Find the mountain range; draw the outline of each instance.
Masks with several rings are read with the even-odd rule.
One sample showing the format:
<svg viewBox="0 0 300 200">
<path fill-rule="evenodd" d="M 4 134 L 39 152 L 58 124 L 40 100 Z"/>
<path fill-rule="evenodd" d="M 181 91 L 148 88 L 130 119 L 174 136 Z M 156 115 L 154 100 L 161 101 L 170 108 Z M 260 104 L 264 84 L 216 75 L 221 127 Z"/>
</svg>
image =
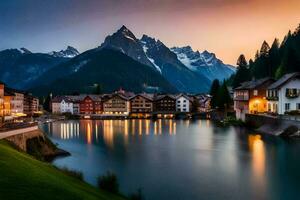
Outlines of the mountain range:
<svg viewBox="0 0 300 200">
<path fill-rule="evenodd" d="M 33 53 L 29 50 L 25 48 L 0 51 L 0 79 L 8 85 L 20 89 L 30 89 L 37 95 L 44 95 L 50 92 L 60 93 L 83 92 L 91 92 L 93 89 L 93 85 L 101 85 L 102 90 L 106 92 L 115 90 L 121 87 L 125 89 L 137 92 L 147 91 L 160 92 L 187 92 L 192 93 L 207 92 L 211 84 L 212 80 L 217 79 L 222 80 L 230 77 L 235 71 L 235 67 L 225 64 L 212 53 L 205 51 L 201 53 L 198 51 L 193 51 L 190 46 L 169 48 L 161 41 L 143 34 L 140 40 L 127 27 L 123 26 L 120 29 L 111 35 L 107 36 L 101 45 L 93 49 L 80 53 L 73 47 L 69 46 L 64 50 L 47 53 Z"/>
</svg>

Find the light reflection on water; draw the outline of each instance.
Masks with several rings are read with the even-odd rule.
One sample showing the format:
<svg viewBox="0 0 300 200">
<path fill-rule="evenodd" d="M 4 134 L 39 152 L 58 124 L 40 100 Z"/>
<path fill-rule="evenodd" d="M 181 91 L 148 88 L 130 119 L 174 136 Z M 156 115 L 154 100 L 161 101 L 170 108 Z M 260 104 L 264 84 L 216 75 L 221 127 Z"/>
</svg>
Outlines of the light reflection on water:
<svg viewBox="0 0 300 200">
<path fill-rule="evenodd" d="M 289 142 L 278 138 L 262 136 L 257 134 L 251 134 L 243 128 L 218 128 L 211 121 L 205 120 L 190 121 L 186 120 L 153 120 L 98 120 L 64 121 L 46 124 L 41 127 L 59 147 L 71 152 L 72 156 L 55 160 L 54 165 L 65 166 L 82 171 L 86 180 L 92 184 L 96 184 L 96 178 L 108 170 L 115 171 L 120 181 L 121 190 L 128 194 L 141 186 L 147 199 L 245 199 L 297 199 L 300 176 L 299 170 L 300 166 L 299 154 L 300 150 L 299 142 Z"/>
</svg>

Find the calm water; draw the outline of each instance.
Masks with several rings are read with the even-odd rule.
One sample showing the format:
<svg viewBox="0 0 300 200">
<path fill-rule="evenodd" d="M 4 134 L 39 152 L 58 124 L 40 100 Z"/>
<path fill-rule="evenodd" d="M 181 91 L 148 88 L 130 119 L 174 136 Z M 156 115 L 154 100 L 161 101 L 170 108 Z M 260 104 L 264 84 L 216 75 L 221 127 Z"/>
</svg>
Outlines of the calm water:
<svg viewBox="0 0 300 200">
<path fill-rule="evenodd" d="M 95 121 L 84 120 L 80 121 L 71 121 L 57 122 L 43 125 L 42 127 L 59 147 L 71 152 L 71 157 L 55 159 L 54 164 L 82 171 L 86 180 L 95 186 L 97 177 L 109 170 L 117 174 L 122 192 L 127 194 L 142 188 L 143 193 L 147 200 L 165 200 L 170 199 L 174 200 L 219 199 L 255 200 L 264 199 L 300 199 L 300 141 L 286 141 L 279 138 L 263 136 L 238 128 L 217 128 L 209 121 L 202 120 L 196 121 L 159 120 L 155 122 L 148 120 L 103 120 Z"/>
</svg>

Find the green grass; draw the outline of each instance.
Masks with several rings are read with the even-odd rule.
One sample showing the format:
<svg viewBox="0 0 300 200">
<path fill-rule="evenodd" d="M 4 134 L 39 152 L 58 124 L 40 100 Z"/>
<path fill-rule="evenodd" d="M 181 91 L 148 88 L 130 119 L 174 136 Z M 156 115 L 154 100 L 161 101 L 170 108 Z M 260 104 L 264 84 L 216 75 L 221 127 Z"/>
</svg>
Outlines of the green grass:
<svg viewBox="0 0 300 200">
<path fill-rule="evenodd" d="M 65 174 L 54 167 L 50 164 L 39 161 L 26 154 L 19 152 L 11 147 L 7 142 L 0 140 L 0 199 L 11 200 L 19 200 L 23 199 L 30 200 L 59 200 L 57 199 L 66 200 L 88 199 L 107 200 L 120 200 L 124 198 L 111 194 L 93 187 L 71 176 Z"/>
</svg>

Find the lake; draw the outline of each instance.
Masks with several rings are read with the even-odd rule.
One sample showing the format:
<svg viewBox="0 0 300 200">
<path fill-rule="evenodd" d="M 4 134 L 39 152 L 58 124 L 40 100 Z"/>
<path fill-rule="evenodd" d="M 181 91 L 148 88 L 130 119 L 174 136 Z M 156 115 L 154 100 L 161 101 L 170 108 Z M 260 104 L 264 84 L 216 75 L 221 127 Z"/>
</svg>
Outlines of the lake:
<svg viewBox="0 0 300 200">
<path fill-rule="evenodd" d="M 42 129 L 47 133 L 51 140 L 61 148 L 70 152 L 71 156 L 54 160 L 53 164 L 60 167 L 64 166 L 83 172 L 85 180 L 96 186 L 97 177 L 109 171 L 114 172 L 118 177 L 121 191 L 125 194 L 130 194 L 140 188 L 147 200 L 192 200 L 203 199 L 207 200 L 232 199 L 243 200 L 288 199 L 300 199 L 300 140 L 285 140 L 271 136 L 263 136 L 242 128 L 218 128 L 210 120 L 159 120 L 155 121 L 147 120 L 75 120 L 57 122 L 41 125 Z"/>
</svg>

